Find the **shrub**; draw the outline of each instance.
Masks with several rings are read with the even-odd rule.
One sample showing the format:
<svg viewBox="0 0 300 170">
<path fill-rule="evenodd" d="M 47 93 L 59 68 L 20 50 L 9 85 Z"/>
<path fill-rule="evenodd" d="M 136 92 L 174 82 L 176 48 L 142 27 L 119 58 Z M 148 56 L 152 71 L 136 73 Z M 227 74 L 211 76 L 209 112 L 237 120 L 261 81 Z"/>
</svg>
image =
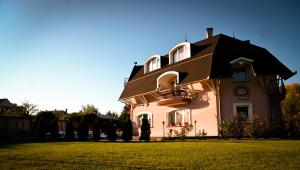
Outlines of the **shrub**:
<svg viewBox="0 0 300 170">
<path fill-rule="evenodd" d="M 36 136 L 38 139 L 44 139 L 46 135 L 46 130 L 47 132 L 45 124 L 43 120 L 39 120 L 37 125 L 37 129 Z"/>
<path fill-rule="evenodd" d="M 146 142 L 150 140 L 150 133 L 151 135 L 150 125 L 147 118 L 145 117 L 143 117 L 142 122 L 141 129 L 141 133 L 140 140 L 142 140 L 146 141 Z"/>
<path fill-rule="evenodd" d="M 176 137 L 179 139 L 184 140 L 185 140 L 186 137 L 189 132 L 192 131 L 193 127 L 193 125 L 189 125 L 186 121 L 184 124 L 184 126 L 181 126 L 180 131 L 179 131 L 175 129 L 169 129 L 169 133 L 168 134 L 169 138 Z"/>
<path fill-rule="evenodd" d="M 50 130 L 51 138 L 53 139 L 57 139 L 58 137 L 58 123 L 56 119 L 52 119 L 54 120 L 51 120 L 50 125 Z"/>
<path fill-rule="evenodd" d="M 74 139 L 74 128 L 73 124 L 71 120 L 69 120 L 68 122 L 67 120 L 66 126 L 66 130 L 65 139 L 70 141 Z"/>
<path fill-rule="evenodd" d="M 237 116 L 233 118 L 232 131 L 233 138 L 234 137 L 238 139 L 241 139 L 243 137 L 244 125 L 244 124 L 239 116 Z"/>
<path fill-rule="evenodd" d="M 220 133 L 222 138 L 228 138 L 233 136 L 232 132 L 233 130 L 232 131 L 233 127 L 233 122 L 228 120 L 226 120 L 222 122 L 220 126 Z"/>
<path fill-rule="evenodd" d="M 186 137 L 189 132 L 192 131 L 193 127 L 193 125 L 190 125 L 186 122 L 185 121 L 184 126 L 181 126 L 180 131 L 177 135 L 178 138 L 182 140 L 185 140 Z"/>
<path fill-rule="evenodd" d="M 266 137 L 271 137 L 280 138 L 287 137 L 288 133 L 287 130 L 282 123 L 275 121 L 271 121 L 271 122 L 268 127 L 266 131 Z"/>
<path fill-rule="evenodd" d="M 113 121 L 111 119 L 108 124 L 107 135 L 107 139 L 112 142 L 115 141 L 116 141 L 117 137 L 116 131 L 116 127 Z"/>
<path fill-rule="evenodd" d="M 300 136 L 300 113 L 296 114 L 295 114 L 288 123 L 288 127 L 289 137 L 295 138 L 299 138 Z"/>
<path fill-rule="evenodd" d="M 88 136 L 88 126 L 87 122 L 86 122 L 84 117 L 82 117 L 79 124 L 78 134 L 79 140 L 86 140 Z"/>
<path fill-rule="evenodd" d="M 50 131 L 55 130 L 54 124 L 53 120 L 55 120 L 55 118 L 52 112 L 46 111 L 43 112 L 39 112 L 36 117 L 37 122 L 36 133 L 37 138 L 42 139 L 44 139 L 46 137 L 46 133 L 49 132 L 51 132 L 51 134 L 55 134 Z M 57 121 L 56 123 L 57 126 Z"/>
<path fill-rule="evenodd" d="M 267 127 L 267 122 L 263 120 L 258 117 L 255 117 L 252 122 L 253 122 L 253 137 L 256 138 L 266 137 L 266 133 L 268 126 Z"/>
<path fill-rule="evenodd" d="M 223 138 L 227 138 L 232 137 L 239 139 L 241 139 L 243 137 L 244 133 L 245 122 L 241 122 L 243 121 L 239 118 L 241 117 L 235 117 L 231 120 L 227 120 L 222 122 L 220 126 L 220 133 Z M 246 130 L 248 134 L 249 129 L 250 130 L 252 129 L 250 128 Z"/>
<path fill-rule="evenodd" d="M 123 132 L 122 136 L 123 140 L 127 142 L 131 140 L 132 140 L 133 130 L 132 123 L 130 119 L 128 117 L 123 124 Z"/>
<path fill-rule="evenodd" d="M 254 133 L 253 124 L 251 122 L 247 121 L 245 122 L 243 122 L 243 137 L 247 137 L 252 138 Z"/>
<path fill-rule="evenodd" d="M 100 119 L 101 118 L 97 117 L 94 122 L 93 125 L 93 140 L 98 141 L 100 138 Z"/>
</svg>

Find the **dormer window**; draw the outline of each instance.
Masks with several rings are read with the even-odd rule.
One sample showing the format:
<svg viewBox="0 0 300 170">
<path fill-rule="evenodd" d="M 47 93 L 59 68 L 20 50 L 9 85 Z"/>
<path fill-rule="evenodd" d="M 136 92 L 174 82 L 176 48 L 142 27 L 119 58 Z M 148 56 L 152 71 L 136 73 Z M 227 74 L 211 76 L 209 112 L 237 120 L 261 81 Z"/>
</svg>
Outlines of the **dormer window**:
<svg viewBox="0 0 300 170">
<path fill-rule="evenodd" d="M 145 73 L 147 73 L 160 68 L 161 66 L 160 61 L 160 57 L 159 55 L 155 55 L 151 57 L 145 62 L 144 69 L 145 67 L 144 72 Z"/>
<path fill-rule="evenodd" d="M 172 58 L 173 62 L 176 62 L 184 59 L 185 55 L 184 57 L 184 47 L 181 47 L 177 49 L 173 54 Z"/>
<path fill-rule="evenodd" d="M 233 75 L 234 81 L 247 81 L 248 80 L 247 75 L 247 74 L 246 70 L 242 69 L 238 70 L 234 70 L 233 72 Z"/>
<path fill-rule="evenodd" d="M 157 90 L 160 91 L 171 89 L 175 89 L 177 85 L 179 82 L 179 72 L 173 71 L 170 71 L 166 72 L 160 75 L 157 79 Z"/>
<path fill-rule="evenodd" d="M 188 58 L 192 57 L 191 56 L 190 43 L 186 42 L 182 42 L 184 43 L 181 43 L 172 48 L 169 53 L 169 64 L 171 64 L 182 60 Z"/>
<path fill-rule="evenodd" d="M 252 59 L 247 58 L 243 57 L 240 57 L 236 59 L 231 61 L 230 62 L 233 72 L 233 81 L 248 81 L 249 79 L 248 75 L 247 68 L 252 67 L 252 72 L 253 70 L 252 63 L 255 61 Z M 255 75 L 254 71 L 253 74 Z"/>
</svg>

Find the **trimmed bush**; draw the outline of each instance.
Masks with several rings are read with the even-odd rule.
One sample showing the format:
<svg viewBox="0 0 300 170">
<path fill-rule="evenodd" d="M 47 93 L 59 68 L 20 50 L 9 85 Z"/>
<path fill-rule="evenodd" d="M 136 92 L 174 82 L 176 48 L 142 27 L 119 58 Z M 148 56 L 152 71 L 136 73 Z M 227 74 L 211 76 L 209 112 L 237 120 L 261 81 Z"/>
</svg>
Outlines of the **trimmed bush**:
<svg viewBox="0 0 300 170">
<path fill-rule="evenodd" d="M 148 121 L 147 117 L 144 116 L 142 120 L 141 131 L 141 132 L 140 140 L 146 141 L 146 142 L 150 141 L 150 134 L 151 134 L 149 121 Z"/>
<path fill-rule="evenodd" d="M 88 126 L 87 122 L 86 122 L 84 117 L 82 117 L 80 121 L 78 133 L 78 136 L 79 140 L 86 140 L 88 136 Z"/>
<path fill-rule="evenodd" d="M 52 119 L 54 120 L 51 120 L 50 125 L 50 130 L 51 138 L 53 139 L 57 139 L 58 137 L 58 130 L 59 132 L 58 127 L 58 123 L 56 119 Z"/>
<path fill-rule="evenodd" d="M 112 142 L 115 141 L 116 141 L 117 137 L 116 131 L 116 127 L 113 121 L 111 119 L 108 124 L 107 135 L 107 139 Z"/>
<path fill-rule="evenodd" d="M 69 120 L 66 124 L 66 130 L 65 139 L 70 141 L 74 139 L 74 128 L 73 124 L 71 120 Z"/>
<path fill-rule="evenodd" d="M 101 118 L 97 117 L 94 122 L 93 125 L 93 140 L 98 141 L 100 138 L 100 119 Z"/>
<path fill-rule="evenodd" d="M 45 124 L 43 120 L 39 120 L 37 125 L 36 136 L 38 139 L 44 139 L 46 135 L 46 130 L 47 132 Z"/>
<path fill-rule="evenodd" d="M 131 140 L 132 140 L 133 130 L 132 123 L 130 119 L 128 117 L 123 124 L 123 132 L 122 136 L 123 140 L 127 142 Z"/>
</svg>

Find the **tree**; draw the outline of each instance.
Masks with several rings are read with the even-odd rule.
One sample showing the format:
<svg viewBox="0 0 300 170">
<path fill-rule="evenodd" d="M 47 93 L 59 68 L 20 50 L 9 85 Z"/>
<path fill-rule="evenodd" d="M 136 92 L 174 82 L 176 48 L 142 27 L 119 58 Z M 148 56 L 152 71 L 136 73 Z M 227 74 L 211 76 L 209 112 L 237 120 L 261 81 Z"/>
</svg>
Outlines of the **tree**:
<svg viewBox="0 0 300 170">
<path fill-rule="evenodd" d="M 79 124 L 79 129 L 78 134 L 79 140 L 86 140 L 88 136 L 88 125 L 84 117 L 82 117 Z"/>
<path fill-rule="evenodd" d="M 50 123 L 50 128 L 51 138 L 53 139 L 57 139 L 58 137 L 58 131 L 59 131 L 58 127 L 58 123 L 56 119 L 52 119 Z"/>
<path fill-rule="evenodd" d="M 31 115 L 32 115 L 38 112 L 39 110 L 37 105 L 33 104 L 26 100 L 24 102 L 23 100 L 22 107 L 24 107 L 26 111 L 26 114 Z"/>
<path fill-rule="evenodd" d="M 124 141 L 128 142 L 128 141 L 132 140 L 133 130 L 132 123 L 130 119 L 128 117 L 123 123 L 123 132 L 122 137 Z"/>
<path fill-rule="evenodd" d="M 36 130 L 37 134 L 37 138 L 43 139 L 44 138 L 45 138 L 47 132 L 51 132 L 52 135 L 51 128 L 52 130 L 51 126 L 54 125 L 53 120 L 55 120 L 55 118 L 52 112 L 46 111 L 42 111 L 44 112 L 39 112 L 36 117 L 37 126 Z"/>
<path fill-rule="evenodd" d="M 108 116 L 118 118 L 118 114 L 115 112 L 109 111 L 105 114 Z"/>
<path fill-rule="evenodd" d="M 100 119 L 101 118 L 97 117 L 94 122 L 93 125 L 93 140 L 98 141 L 100 138 Z"/>
<path fill-rule="evenodd" d="M 286 85 L 286 94 L 285 99 L 281 104 L 281 106 L 284 118 L 288 123 L 288 131 L 290 136 L 293 137 L 299 137 L 300 135 L 300 84 L 294 83 L 292 84 Z"/>
<path fill-rule="evenodd" d="M 142 121 L 141 129 L 141 133 L 140 140 L 143 140 L 147 142 L 150 140 L 150 134 L 151 134 L 149 121 L 148 120 L 146 116 L 143 116 Z"/>
<path fill-rule="evenodd" d="M 130 110 L 130 106 L 128 105 L 124 105 L 123 109 L 119 117 L 119 120 L 122 122 L 124 122 L 131 117 L 128 116 L 130 116 L 129 112 Z"/>
<path fill-rule="evenodd" d="M 66 124 L 66 130 L 65 139 L 70 141 L 74 139 L 74 128 L 73 124 L 71 120 L 68 120 Z"/>
<path fill-rule="evenodd" d="M 45 120 L 39 120 L 37 126 L 36 133 L 36 137 L 39 139 L 44 139 L 46 135 L 46 127 L 44 121 Z"/>
<path fill-rule="evenodd" d="M 82 115 L 95 114 L 99 113 L 97 108 L 93 105 L 87 104 L 86 106 L 82 106 L 82 109 L 80 110 L 79 115 Z"/>
<path fill-rule="evenodd" d="M 112 142 L 115 141 L 116 141 L 117 137 L 116 131 L 116 127 L 115 124 L 113 120 L 110 120 L 108 123 L 107 135 L 107 139 Z"/>
<path fill-rule="evenodd" d="M 293 83 L 293 84 L 286 85 L 286 96 L 281 105 L 285 120 L 288 121 L 292 119 L 295 115 L 299 114 L 300 110 L 300 84 Z"/>
<path fill-rule="evenodd" d="M 26 116 L 26 111 L 24 107 L 15 105 L 10 109 L 8 110 L 2 115 L 8 116 L 19 117 Z"/>
</svg>

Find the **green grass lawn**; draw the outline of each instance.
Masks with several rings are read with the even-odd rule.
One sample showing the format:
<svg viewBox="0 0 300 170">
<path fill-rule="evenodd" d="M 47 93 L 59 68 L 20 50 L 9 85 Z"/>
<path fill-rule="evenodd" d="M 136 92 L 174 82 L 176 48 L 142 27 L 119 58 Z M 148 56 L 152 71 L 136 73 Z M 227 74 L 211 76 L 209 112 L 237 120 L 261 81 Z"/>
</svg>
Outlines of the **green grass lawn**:
<svg viewBox="0 0 300 170">
<path fill-rule="evenodd" d="M 140 143 L 116 143 L 94 142 L 67 142 L 37 143 L 21 144 L 0 146 L 0 169 L 96 169 L 300 169 L 300 141 L 286 140 L 240 140 L 206 140 L 208 141 L 186 142 L 162 142 Z"/>
</svg>

